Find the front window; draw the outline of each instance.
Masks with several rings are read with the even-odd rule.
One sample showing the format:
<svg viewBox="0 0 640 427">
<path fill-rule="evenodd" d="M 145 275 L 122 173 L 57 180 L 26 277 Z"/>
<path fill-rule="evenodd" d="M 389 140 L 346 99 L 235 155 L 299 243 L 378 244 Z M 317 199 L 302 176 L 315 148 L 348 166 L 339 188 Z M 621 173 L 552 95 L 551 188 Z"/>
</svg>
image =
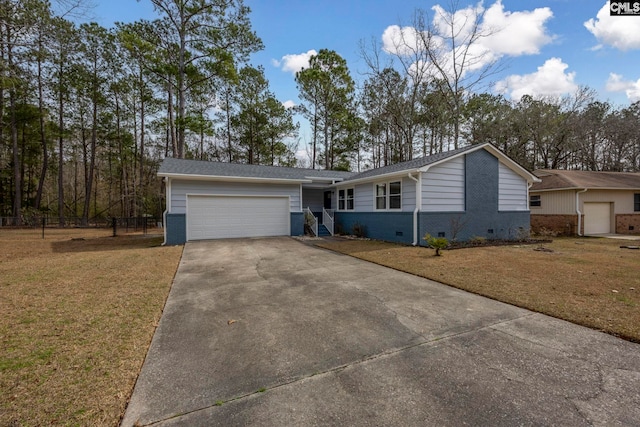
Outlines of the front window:
<svg viewBox="0 0 640 427">
<path fill-rule="evenodd" d="M 386 187 L 386 183 L 382 184 L 377 184 L 376 187 L 376 209 L 381 210 L 387 209 L 386 208 L 386 198 L 387 194 Z"/>
<path fill-rule="evenodd" d="M 354 188 L 348 188 L 346 191 L 346 209 L 349 210 L 354 210 Z"/>
<path fill-rule="evenodd" d="M 402 188 L 401 181 L 392 181 L 394 182 L 375 184 L 375 210 L 402 209 Z"/>
<path fill-rule="evenodd" d="M 338 210 L 354 210 L 354 188 L 349 188 L 347 189 L 340 189 L 338 192 Z"/>
<path fill-rule="evenodd" d="M 634 194 L 634 211 L 639 212 L 640 212 L 640 194 Z"/>
<path fill-rule="evenodd" d="M 399 181 L 389 183 L 389 209 L 401 209 L 401 182 Z"/>
</svg>

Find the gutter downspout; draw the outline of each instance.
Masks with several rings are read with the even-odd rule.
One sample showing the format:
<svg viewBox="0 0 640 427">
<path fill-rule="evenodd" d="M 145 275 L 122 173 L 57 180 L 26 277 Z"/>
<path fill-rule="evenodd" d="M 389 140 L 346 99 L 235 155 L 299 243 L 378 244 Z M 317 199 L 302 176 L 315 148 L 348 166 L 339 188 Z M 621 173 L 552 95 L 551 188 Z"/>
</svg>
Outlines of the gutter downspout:
<svg viewBox="0 0 640 427">
<path fill-rule="evenodd" d="M 416 204 L 415 208 L 413 212 L 413 240 L 412 245 L 415 246 L 418 244 L 418 215 L 422 203 L 421 199 L 422 194 L 421 190 L 422 184 L 422 173 L 417 170 L 418 178 L 415 178 L 409 171 L 408 176 L 409 178 L 416 182 Z"/>
<path fill-rule="evenodd" d="M 582 224 L 581 223 L 581 219 L 582 213 L 579 208 L 579 194 L 587 192 L 589 190 L 586 188 L 576 193 L 576 212 L 578 216 L 578 227 L 577 232 L 578 236 L 582 236 L 581 229 Z"/>
</svg>

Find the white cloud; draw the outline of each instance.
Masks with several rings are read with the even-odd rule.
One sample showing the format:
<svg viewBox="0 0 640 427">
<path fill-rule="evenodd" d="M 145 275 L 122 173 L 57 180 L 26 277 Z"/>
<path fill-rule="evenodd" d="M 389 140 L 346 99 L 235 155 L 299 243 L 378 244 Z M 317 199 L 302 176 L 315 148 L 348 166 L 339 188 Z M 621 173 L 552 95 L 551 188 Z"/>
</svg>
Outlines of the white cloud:
<svg viewBox="0 0 640 427">
<path fill-rule="evenodd" d="M 522 75 L 512 75 L 498 82 L 495 87 L 496 91 L 505 94 L 509 94 L 511 99 L 518 100 L 525 95 L 530 95 L 534 97 L 545 96 L 558 96 L 574 92 L 578 89 L 578 85 L 574 82 L 575 72 L 566 72 L 568 65 L 563 62 L 560 58 L 550 58 L 533 73 Z"/>
<path fill-rule="evenodd" d="M 553 37 L 546 33 L 545 23 L 553 17 L 553 12 L 547 7 L 534 9 L 533 11 L 521 11 L 513 12 L 505 11 L 501 1 L 496 1 L 485 13 L 482 29 L 490 35 L 479 42 L 497 55 L 503 55 L 516 56 L 538 54 L 541 48 L 552 41 Z"/>
<path fill-rule="evenodd" d="M 317 52 L 312 49 L 304 53 L 284 55 L 280 60 L 272 59 L 272 65 L 279 67 L 286 72 L 290 72 L 294 74 L 299 71 L 303 68 L 309 68 L 309 61 L 311 57 L 317 55 Z"/>
<path fill-rule="evenodd" d="M 640 49 L 640 21 L 637 17 L 619 16 L 610 16 L 609 8 L 610 8 L 608 0 L 605 5 L 598 11 L 596 18 L 590 19 L 583 24 L 597 39 L 601 44 L 608 45 L 620 50 L 625 51 L 635 49 Z"/>
<path fill-rule="evenodd" d="M 636 81 L 626 80 L 623 79 L 623 76 L 615 73 L 610 73 L 609 77 L 606 84 L 606 90 L 610 92 L 625 92 L 628 99 L 632 102 L 640 101 L 640 78 Z"/>
<path fill-rule="evenodd" d="M 413 27 L 401 27 L 393 25 L 386 28 L 382 36 L 382 48 L 386 53 L 408 56 L 423 51 L 425 39 L 441 54 L 441 67 L 451 75 L 453 69 L 454 59 L 460 65 L 459 61 L 465 60 L 464 69 L 470 71 L 481 69 L 504 56 L 515 56 L 537 54 L 543 46 L 553 41 L 553 37 L 547 33 L 545 24 L 554 15 L 549 7 L 539 8 L 532 11 L 521 11 L 515 12 L 505 11 L 501 0 L 497 0 L 488 9 L 484 9 L 481 3 L 458 10 L 451 14 L 439 5 L 433 6 L 434 16 L 431 27 L 433 31 L 430 39 Z M 452 22 L 456 36 L 457 47 L 454 52 L 448 43 Z M 475 24 L 479 25 L 478 34 L 473 35 Z M 482 22 L 476 22 L 476 16 L 482 16 Z"/>
<path fill-rule="evenodd" d="M 287 109 L 288 109 L 292 108 L 296 106 L 295 102 L 291 100 L 288 100 L 282 103 L 282 105 Z"/>
<path fill-rule="evenodd" d="M 413 26 L 401 27 L 397 25 L 391 25 L 385 29 L 382 35 L 382 50 L 391 54 L 396 54 L 406 56 L 410 55 L 421 50 L 423 45 L 420 34 Z"/>
</svg>

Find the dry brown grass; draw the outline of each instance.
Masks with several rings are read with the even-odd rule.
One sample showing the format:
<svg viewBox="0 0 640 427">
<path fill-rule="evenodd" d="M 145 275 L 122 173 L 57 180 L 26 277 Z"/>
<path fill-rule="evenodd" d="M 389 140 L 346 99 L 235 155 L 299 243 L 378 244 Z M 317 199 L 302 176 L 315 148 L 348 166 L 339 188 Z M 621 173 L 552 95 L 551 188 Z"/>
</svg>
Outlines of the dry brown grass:
<svg viewBox="0 0 640 427">
<path fill-rule="evenodd" d="M 161 247 L 161 237 L 134 235 L 111 237 L 111 229 L 77 229 L 47 230 L 43 241 L 39 230 L 0 230 L 0 340 L 0 425 L 26 426 L 37 425 L 117 425 L 129 398 L 165 301 L 182 252 L 182 247 Z"/>
<path fill-rule="evenodd" d="M 432 249 L 404 246 L 375 241 L 340 241 L 321 243 L 322 247 L 437 281 L 478 294 L 610 333 L 640 343 L 640 250 L 621 249 L 619 245 L 630 244 L 621 240 L 597 239 L 590 238 L 578 239 L 563 238 L 542 245 L 553 252 L 535 251 L 541 245 L 524 245 L 474 248 L 444 251 L 442 257 L 435 257 Z"/>
</svg>

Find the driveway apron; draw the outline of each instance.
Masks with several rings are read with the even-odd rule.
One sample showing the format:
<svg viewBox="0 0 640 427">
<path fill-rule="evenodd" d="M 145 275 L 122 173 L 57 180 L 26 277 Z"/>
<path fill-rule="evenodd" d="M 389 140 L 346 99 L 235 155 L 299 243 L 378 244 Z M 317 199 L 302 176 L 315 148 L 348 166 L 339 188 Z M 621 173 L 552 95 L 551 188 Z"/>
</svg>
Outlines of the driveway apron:
<svg viewBox="0 0 640 427">
<path fill-rule="evenodd" d="M 333 425 L 337 426 L 550 425 L 579 426 L 640 425 L 640 346 L 602 333 L 495 301 L 391 269 L 301 243 L 291 237 L 208 241 L 187 243 L 174 283 L 121 425 L 200 426 L 255 426 Z"/>
</svg>

